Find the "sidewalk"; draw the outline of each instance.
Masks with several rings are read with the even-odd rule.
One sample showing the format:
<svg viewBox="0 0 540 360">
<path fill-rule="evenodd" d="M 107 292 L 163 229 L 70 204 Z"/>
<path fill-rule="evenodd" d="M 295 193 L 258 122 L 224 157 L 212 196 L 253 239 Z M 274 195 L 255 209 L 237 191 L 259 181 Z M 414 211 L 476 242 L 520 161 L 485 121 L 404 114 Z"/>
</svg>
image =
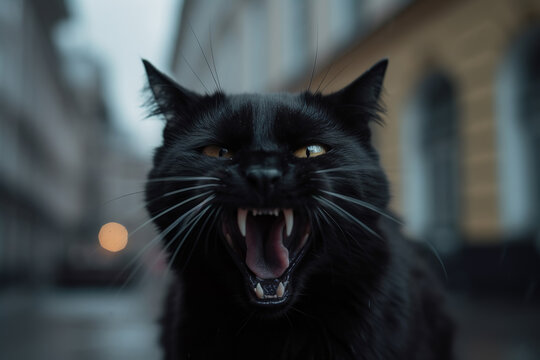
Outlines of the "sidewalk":
<svg viewBox="0 0 540 360">
<path fill-rule="evenodd" d="M 13 290 L 0 293 L 0 360 L 41 360 L 45 359 L 64 360 L 146 360 L 161 359 L 161 353 L 157 343 L 158 330 L 157 321 L 161 307 L 162 285 L 154 279 L 145 285 L 119 292 L 115 289 L 58 290 L 37 295 L 21 290 Z M 475 298 L 455 294 L 449 298 L 449 307 L 455 317 L 458 327 L 456 339 L 456 360 L 540 360 L 540 304 L 519 299 Z"/>
<path fill-rule="evenodd" d="M 141 360 L 160 359 L 160 351 L 157 344 L 158 328 L 156 320 L 160 309 L 159 298 L 150 288 L 138 287 L 119 292 L 115 289 L 108 290 L 98 289 L 68 290 L 58 290 L 36 295 L 23 290 L 11 290 L 5 293 L 0 293 L 0 351 L 2 360 L 25 360 L 44 359 L 67 360 L 116 360 L 120 359 Z"/>
</svg>

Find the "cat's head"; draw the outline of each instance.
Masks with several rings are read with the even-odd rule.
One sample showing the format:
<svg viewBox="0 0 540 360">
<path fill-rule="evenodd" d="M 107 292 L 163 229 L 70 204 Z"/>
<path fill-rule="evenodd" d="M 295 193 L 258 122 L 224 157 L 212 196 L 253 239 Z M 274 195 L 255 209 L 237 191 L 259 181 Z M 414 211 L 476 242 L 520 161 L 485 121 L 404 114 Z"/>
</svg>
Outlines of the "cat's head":
<svg viewBox="0 0 540 360">
<path fill-rule="evenodd" d="M 268 311 L 281 310 L 292 304 L 309 290 L 306 285 L 329 267 L 348 269 L 349 263 L 358 269 L 347 270 L 352 277 L 356 271 L 377 272 L 377 253 L 381 252 L 375 223 L 388 202 L 388 185 L 371 142 L 369 123 L 379 120 L 379 97 L 388 61 L 382 60 L 352 83 L 338 92 L 328 95 L 317 93 L 258 95 L 226 95 L 220 92 L 209 95 L 200 95 L 185 89 L 144 60 L 152 96 L 152 113 L 163 116 L 166 122 L 162 145 L 156 151 L 146 190 L 147 207 L 164 238 L 164 244 L 174 269 L 184 272 L 188 282 L 206 282 L 200 286 L 213 287 L 217 298 L 229 296 L 246 306 Z"/>
</svg>

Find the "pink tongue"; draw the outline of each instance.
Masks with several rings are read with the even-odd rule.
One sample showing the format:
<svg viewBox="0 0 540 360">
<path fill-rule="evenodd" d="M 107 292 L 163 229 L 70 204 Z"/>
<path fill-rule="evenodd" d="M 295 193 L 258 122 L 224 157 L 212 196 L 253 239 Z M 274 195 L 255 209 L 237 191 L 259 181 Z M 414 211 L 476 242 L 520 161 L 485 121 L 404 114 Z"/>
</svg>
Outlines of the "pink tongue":
<svg viewBox="0 0 540 360">
<path fill-rule="evenodd" d="M 268 228 L 270 230 L 262 231 L 267 227 L 258 226 L 258 222 L 248 215 L 246 222 L 246 264 L 251 271 L 258 277 L 262 279 L 271 279 L 280 277 L 289 266 L 289 261 L 288 250 L 283 244 L 282 238 L 285 224 L 284 221 L 277 221 Z"/>
</svg>

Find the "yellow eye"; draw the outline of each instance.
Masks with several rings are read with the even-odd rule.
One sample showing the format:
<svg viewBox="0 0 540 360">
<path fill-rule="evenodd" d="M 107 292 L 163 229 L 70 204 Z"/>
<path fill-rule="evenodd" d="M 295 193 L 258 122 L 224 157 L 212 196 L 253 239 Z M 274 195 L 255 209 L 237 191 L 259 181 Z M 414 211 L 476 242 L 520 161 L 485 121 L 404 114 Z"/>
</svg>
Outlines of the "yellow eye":
<svg viewBox="0 0 540 360">
<path fill-rule="evenodd" d="M 300 148 L 294 152 L 294 155 L 299 158 L 305 158 L 316 157 L 325 154 L 327 151 L 325 147 L 321 145 L 309 145 Z"/>
<path fill-rule="evenodd" d="M 211 157 L 227 159 L 231 159 L 232 157 L 232 153 L 228 149 L 213 145 L 212 145 L 204 147 L 203 150 L 203 154 L 204 154 Z"/>
</svg>

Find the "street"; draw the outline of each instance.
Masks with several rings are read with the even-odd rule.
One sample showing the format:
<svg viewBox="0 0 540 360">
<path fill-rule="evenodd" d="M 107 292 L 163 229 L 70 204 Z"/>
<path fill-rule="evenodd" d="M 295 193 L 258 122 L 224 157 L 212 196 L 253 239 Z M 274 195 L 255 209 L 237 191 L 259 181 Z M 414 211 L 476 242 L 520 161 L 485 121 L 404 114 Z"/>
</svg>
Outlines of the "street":
<svg viewBox="0 0 540 360">
<path fill-rule="evenodd" d="M 139 360 L 160 359 L 160 352 L 157 344 L 158 328 L 156 320 L 159 315 L 160 301 L 160 290 L 146 287 L 137 287 L 129 290 L 108 289 L 74 289 L 46 291 L 35 294 L 22 290 L 10 290 L 0 294 L 0 351 L 2 360 L 21 360 L 44 359 L 67 360 L 111 360 L 124 359 Z"/>
</svg>

